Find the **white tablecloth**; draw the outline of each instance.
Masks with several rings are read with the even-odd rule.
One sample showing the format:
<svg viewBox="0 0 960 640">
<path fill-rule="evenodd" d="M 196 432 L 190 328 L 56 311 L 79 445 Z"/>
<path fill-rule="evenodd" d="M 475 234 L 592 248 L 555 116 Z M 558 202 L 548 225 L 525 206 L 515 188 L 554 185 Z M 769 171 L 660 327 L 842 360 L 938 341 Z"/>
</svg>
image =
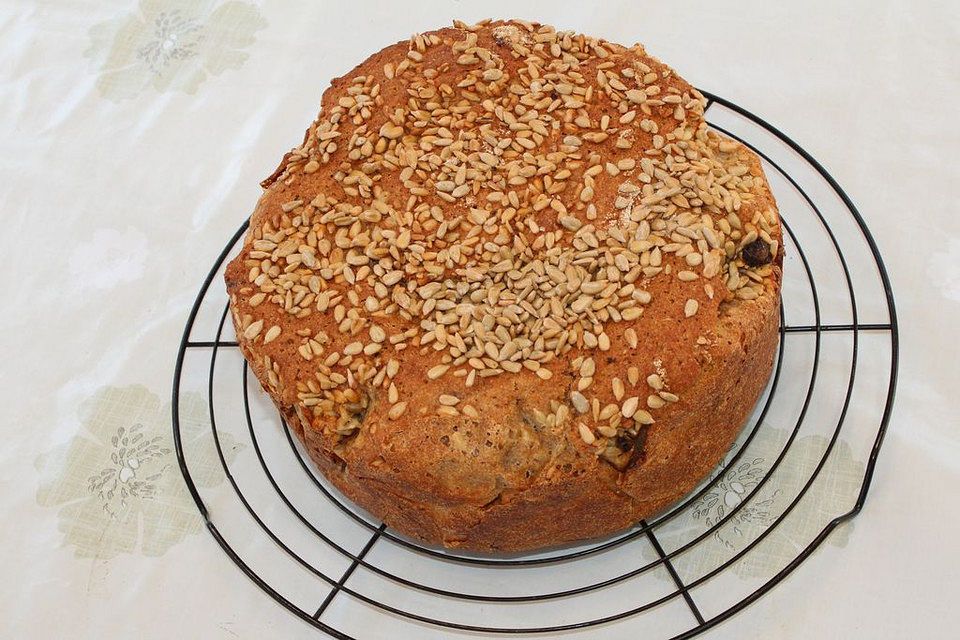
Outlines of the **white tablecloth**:
<svg viewBox="0 0 960 640">
<path fill-rule="evenodd" d="M 957 319 L 960 308 L 960 166 L 953 154 L 960 144 L 956 113 L 960 95 L 960 11 L 956 2 L 608 2 L 416 2 L 289 2 L 232 0 L 3 1 L 0 5 L 0 205 L 4 222 L 0 251 L 4 261 L 2 331 L 2 445 L 0 636 L 11 638 L 313 637 L 315 632 L 245 579 L 206 532 L 180 477 L 169 444 L 171 379 L 181 331 L 199 286 L 215 257 L 259 197 L 259 181 L 273 170 L 284 151 L 299 142 L 327 82 L 382 46 L 453 20 L 520 16 L 626 43 L 639 40 L 695 84 L 731 99 L 778 125 L 824 164 L 856 201 L 886 260 L 900 312 L 902 359 L 897 401 L 866 507 L 852 526 L 835 533 L 843 544 L 826 544 L 769 595 L 704 636 L 712 638 L 951 638 L 960 626 L 960 512 L 955 488 L 960 482 Z M 207 416 L 203 398 L 190 390 L 180 399 L 185 438 L 199 438 Z M 230 490 L 214 471 L 196 480 L 213 495 Z M 193 449 L 213 458 L 212 444 L 197 440 Z M 241 451 L 226 442 L 228 460 Z"/>
</svg>

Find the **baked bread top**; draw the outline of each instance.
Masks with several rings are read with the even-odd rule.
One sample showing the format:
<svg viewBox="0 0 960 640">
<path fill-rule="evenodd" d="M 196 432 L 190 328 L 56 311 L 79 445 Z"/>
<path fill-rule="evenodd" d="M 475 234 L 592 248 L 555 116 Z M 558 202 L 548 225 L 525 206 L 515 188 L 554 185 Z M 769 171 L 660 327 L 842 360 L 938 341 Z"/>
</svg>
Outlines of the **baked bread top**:
<svg viewBox="0 0 960 640">
<path fill-rule="evenodd" d="M 757 158 L 742 145 L 706 129 L 703 96 L 639 45 L 627 47 L 534 23 L 513 21 L 454 26 L 415 36 L 373 55 L 324 91 L 320 115 L 264 185 L 242 252 L 229 266 L 226 275 L 234 321 L 255 373 L 281 406 L 293 410 L 319 447 L 346 466 L 387 475 L 410 496 L 434 502 L 483 506 L 561 477 L 601 472 L 615 479 L 643 455 L 638 440 L 684 406 L 685 390 L 696 385 L 702 367 L 730 347 L 728 327 L 755 307 L 771 314 L 780 293 L 781 236 L 777 211 Z"/>
</svg>

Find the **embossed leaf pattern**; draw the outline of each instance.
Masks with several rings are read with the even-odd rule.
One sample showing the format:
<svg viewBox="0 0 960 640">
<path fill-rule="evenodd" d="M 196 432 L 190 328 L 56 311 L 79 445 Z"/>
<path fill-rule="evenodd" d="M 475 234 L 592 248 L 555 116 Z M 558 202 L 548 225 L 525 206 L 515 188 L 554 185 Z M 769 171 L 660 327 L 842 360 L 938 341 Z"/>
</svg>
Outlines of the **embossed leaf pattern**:
<svg viewBox="0 0 960 640">
<path fill-rule="evenodd" d="M 683 579 L 691 581 L 716 568 L 744 549 L 774 524 L 813 473 L 828 444 L 828 440 L 819 434 L 798 437 L 770 480 L 761 485 L 781 451 L 789 435 L 788 431 L 762 424 L 746 452 L 732 466 L 720 465 L 724 470 L 706 492 L 658 533 L 670 548 L 680 547 L 711 529 L 715 529 L 705 539 L 671 560 Z M 818 479 L 791 512 L 789 525 L 775 526 L 757 548 L 732 565 L 733 571 L 741 578 L 768 578 L 788 563 L 823 529 L 827 521 L 848 510 L 859 491 L 865 467 L 864 463 L 853 459 L 850 447 L 845 441 L 839 440 L 818 475 Z M 851 527 L 847 525 L 834 531 L 828 540 L 834 544 L 845 545 Z M 728 462 L 736 453 L 727 455 Z"/>
<path fill-rule="evenodd" d="M 160 556 L 187 535 L 200 532 L 202 521 L 195 504 L 180 474 L 174 449 L 170 419 L 170 406 L 143 386 L 131 386 L 123 388 L 103 388 L 81 406 L 80 416 L 84 429 L 68 443 L 38 457 L 35 464 L 42 477 L 36 500 L 42 506 L 56 508 L 64 543 L 73 547 L 78 556 L 106 559 L 122 553 L 141 553 L 148 556 Z M 181 395 L 181 431 L 186 447 L 197 454 L 195 480 L 198 485 L 209 487 L 221 483 L 224 479 L 210 431 L 205 400 L 199 394 Z M 228 461 L 233 460 L 242 447 L 224 434 L 221 443 Z"/>
<path fill-rule="evenodd" d="M 241 66 L 249 56 L 245 50 L 253 44 L 255 33 L 267 25 L 253 4 L 232 0 L 220 3 L 213 0 L 141 0 L 136 10 L 126 15 L 95 25 L 90 31 L 91 44 L 84 54 L 95 63 L 99 73 L 97 87 L 102 96 L 115 100 L 132 98 L 151 86 L 158 92 L 177 91 L 193 94 L 208 77 Z"/>
</svg>

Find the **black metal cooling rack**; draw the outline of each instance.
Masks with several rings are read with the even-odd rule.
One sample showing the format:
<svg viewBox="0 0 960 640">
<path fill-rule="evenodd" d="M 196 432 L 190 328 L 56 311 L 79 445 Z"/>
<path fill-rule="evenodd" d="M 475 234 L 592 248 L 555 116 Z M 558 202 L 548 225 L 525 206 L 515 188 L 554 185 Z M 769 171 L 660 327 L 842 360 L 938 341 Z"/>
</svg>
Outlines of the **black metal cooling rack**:
<svg viewBox="0 0 960 640">
<path fill-rule="evenodd" d="M 283 487 L 260 445 L 266 429 L 276 429 L 276 424 L 260 424 L 252 417 L 247 364 L 243 362 L 242 385 L 226 398 L 215 394 L 214 378 L 221 350 L 237 348 L 236 340 L 224 339 L 227 310 L 224 292 L 209 287 L 231 254 L 237 250 L 248 223 L 243 223 L 221 252 L 201 288 L 188 319 L 177 356 L 172 395 L 174 437 L 181 471 L 211 534 L 234 563 L 261 589 L 304 621 L 335 638 L 356 638 L 323 618 L 336 599 L 348 598 L 366 608 L 365 615 L 447 631 L 454 636 L 505 634 L 550 634 L 595 628 L 596 637 L 603 637 L 603 626 L 633 620 L 673 601 L 683 602 L 691 616 L 691 624 L 672 638 L 690 638 L 724 621 L 764 595 L 811 555 L 838 525 L 856 516 L 864 505 L 893 404 L 898 368 L 898 330 L 892 290 L 879 250 L 855 206 L 834 179 L 812 156 L 771 124 L 721 97 L 705 92 L 709 110 L 723 109 L 747 125 L 745 134 L 710 122 L 712 127 L 746 144 L 763 158 L 768 172 L 780 176 L 801 198 L 806 211 L 781 211 L 790 250 L 796 252 L 809 290 L 813 323 L 791 324 L 781 307 L 780 343 L 772 379 L 737 448 L 710 481 L 662 513 L 615 537 L 545 555 L 496 557 L 465 554 L 421 545 L 394 532 L 348 502 L 314 470 L 287 425 L 283 425 L 286 440 L 316 498 L 366 531 L 368 536 L 360 551 L 352 551 L 299 509 Z M 883 343 L 889 350 L 885 397 L 864 468 L 863 477 L 852 508 L 836 515 L 784 566 L 729 607 L 705 615 L 696 597 L 695 588 L 730 569 L 754 552 L 764 539 L 781 527 L 821 474 L 844 428 L 855 389 L 862 334 L 888 336 Z M 834 357 L 835 349 L 824 355 L 823 336 L 835 333 L 850 335 L 849 372 L 834 427 L 823 432 L 828 437 L 824 451 L 789 504 L 747 545 L 694 580 L 683 580 L 675 565 L 679 555 L 696 552 L 697 546 L 748 508 L 790 453 L 808 416 L 823 357 Z M 792 378 L 799 372 L 784 370 L 786 346 L 794 333 L 812 337 L 812 354 L 805 392 L 791 391 L 800 403 L 796 420 L 775 460 L 739 502 L 708 528 L 668 552 L 658 536 L 664 526 L 713 489 L 725 472 L 737 466 L 762 426 L 786 374 Z M 647 544 L 656 555 L 647 563 L 576 587 L 506 595 L 490 595 L 433 585 L 388 569 L 367 556 L 380 540 L 389 540 L 399 553 L 450 564 L 462 572 L 496 569 L 519 571 L 545 566 L 578 567 L 605 553 L 630 545 Z M 205 388 L 217 458 L 238 502 L 249 517 L 248 525 L 225 524 L 203 498 L 191 472 L 190 455 L 181 436 L 180 409 L 185 360 L 188 352 L 209 358 Z M 242 403 L 246 429 L 258 466 L 272 491 L 269 497 L 320 544 L 335 551 L 349 564 L 340 574 L 322 570 L 298 553 L 252 503 L 244 477 L 235 473 L 225 454 L 216 413 L 220 403 Z M 859 234 L 877 286 L 872 290 L 885 310 L 885 321 L 860 323 L 857 289 L 848 259 L 851 239 L 839 237 L 805 184 L 810 177 L 797 178 L 761 148 L 774 142 L 828 186 Z M 655 572 L 665 571 L 674 589 L 662 596 L 624 606 L 615 612 L 556 624 L 526 624 L 523 607 L 552 600 L 567 602 Z M 509 625 L 484 624 L 480 607 L 475 622 L 449 619 L 390 603 L 350 581 L 360 567 L 398 590 L 409 590 L 443 602 L 462 601 L 491 606 L 508 604 L 518 606 Z M 254 555 L 239 548 L 246 525 L 262 531 L 278 550 L 329 589 L 311 608 L 294 603 L 276 577 L 256 569 Z M 842 269 L 850 322 L 823 322 L 817 284 L 818 268 L 809 258 L 791 223 L 804 214 L 822 234 L 815 243 L 830 247 Z M 211 339 L 193 340 L 201 307 L 212 304 L 223 308 Z"/>
</svg>

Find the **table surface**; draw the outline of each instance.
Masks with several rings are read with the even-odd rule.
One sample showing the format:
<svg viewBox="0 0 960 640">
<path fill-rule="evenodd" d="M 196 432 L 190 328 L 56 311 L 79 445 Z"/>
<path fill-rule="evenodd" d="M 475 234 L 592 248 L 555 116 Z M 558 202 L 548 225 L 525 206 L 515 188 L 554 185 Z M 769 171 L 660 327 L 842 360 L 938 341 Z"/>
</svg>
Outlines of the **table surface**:
<svg viewBox="0 0 960 640">
<path fill-rule="evenodd" d="M 0 143 L 0 209 L 8 227 L 0 236 L 0 255 L 6 256 L 0 345 L 12 358 L 3 373 L 2 521 L 0 635 L 7 637 L 313 637 L 316 633 L 245 580 L 206 533 L 159 434 L 169 434 L 169 395 L 177 344 L 198 287 L 220 249 L 248 213 L 283 151 L 299 142 L 327 81 L 380 47 L 450 21 L 516 15 L 626 43 L 639 40 L 698 87 L 721 94 L 776 124 L 825 165 L 857 204 L 887 263 L 900 314 L 901 366 L 897 400 L 866 507 L 836 544 L 825 544 L 770 594 L 703 636 L 710 638 L 948 638 L 960 624 L 960 545 L 958 403 L 958 344 L 953 332 L 960 308 L 960 218 L 956 214 L 960 164 L 950 155 L 960 139 L 955 111 L 960 97 L 960 10 L 955 2 L 658 3 L 633 0 L 592 5 L 572 2 L 419 2 L 414 9 L 387 2 L 301 3 L 235 0 L 154 0 L 99 2 L 6 0 L 0 7 L 0 119 L 7 125 Z M 125 442 L 156 468 L 149 478 L 120 460 L 115 470 L 127 493 L 105 496 L 113 485 L 95 480 L 103 457 Z M 203 403 L 188 407 L 188 420 L 203 418 Z M 229 488 L 205 477 L 213 496 Z"/>
</svg>

